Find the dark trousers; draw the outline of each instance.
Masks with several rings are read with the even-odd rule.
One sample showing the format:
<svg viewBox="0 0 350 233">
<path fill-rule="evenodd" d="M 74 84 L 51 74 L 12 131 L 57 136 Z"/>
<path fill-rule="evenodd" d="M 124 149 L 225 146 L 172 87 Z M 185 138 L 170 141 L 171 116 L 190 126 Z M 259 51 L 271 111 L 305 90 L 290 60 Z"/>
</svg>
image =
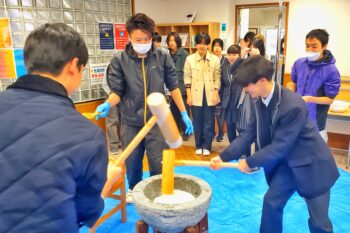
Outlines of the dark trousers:
<svg viewBox="0 0 350 233">
<path fill-rule="evenodd" d="M 271 179 L 268 190 L 264 197 L 262 215 L 260 230 L 260 233 L 282 233 L 283 210 L 288 200 L 296 190 L 296 188 L 290 168 L 286 166 L 280 166 Z M 309 213 L 309 229 L 311 233 L 328 233 L 333 232 L 332 224 L 328 216 L 328 211 L 330 199 L 330 191 L 311 199 L 305 198 Z"/>
<path fill-rule="evenodd" d="M 246 157 L 252 156 L 251 155 L 251 146 L 250 146 L 245 153 Z M 237 128 L 238 133 L 241 134 L 244 130 L 239 128 Z"/>
<path fill-rule="evenodd" d="M 236 128 L 235 123 L 231 122 L 226 122 L 227 130 L 227 134 L 229 142 L 230 144 L 236 137 Z"/>
<path fill-rule="evenodd" d="M 162 151 L 168 147 L 160 131 L 159 127 L 156 124 L 146 136 L 134 150 L 125 161 L 127 178 L 128 178 L 129 189 L 133 189 L 136 184 L 142 180 L 143 171 L 142 162 L 146 151 L 147 155 L 150 174 L 151 176 L 161 174 L 162 170 L 162 164 L 161 166 L 162 156 Z M 143 127 L 137 127 L 122 123 L 121 130 L 121 142 L 123 150 L 127 147 L 132 140 L 141 129 Z"/>
<path fill-rule="evenodd" d="M 231 121 L 225 121 L 226 117 L 226 109 L 224 109 L 219 106 L 216 106 L 215 111 L 215 115 L 216 121 L 218 125 L 218 138 L 223 138 L 224 134 L 224 124 L 226 123 L 227 130 L 227 134 L 228 140 L 230 143 L 236 138 L 236 124 Z M 218 108 L 219 107 L 219 111 Z"/>
<path fill-rule="evenodd" d="M 120 138 L 119 133 L 120 129 L 120 125 L 119 118 L 120 120 L 119 114 L 119 110 L 117 106 L 113 107 L 111 107 L 106 117 L 106 122 L 107 140 L 110 152 L 114 152 L 118 151 L 118 149 L 120 142 Z"/>
<path fill-rule="evenodd" d="M 218 139 L 223 138 L 224 134 L 223 130 L 225 121 L 224 116 L 224 111 L 221 107 L 220 105 L 215 107 L 215 118 L 217 123 L 218 129 L 218 133 L 217 137 Z M 215 121 L 214 123 L 214 129 L 215 127 Z M 215 129 L 214 131 L 214 137 L 215 135 Z"/>
<path fill-rule="evenodd" d="M 180 132 L 180 133 L 184 133 L 186 129 L 186 125 L 184 123 L 182 119 L 181 113 L 178 108 L 174 100 L 170 97 L 170 109 L 174 117 L 174 119 Z M 186 103 L 187 99 L 187 97 L 186 95 L 182 95 L 183 100 L 185 105 L 186 110 L 188 114 L 189 116 L 190 114 L 190 108 L 188 104 Z"/>
<path fill-rule="evenodd" d="M 224 120 L 226 123 L 227 129 L 227 133 L 228 139 L 230 143 L 235 139 L 237 135 L 236 130 L 236 120 L 233 111 L 230 109 L 228 108 L 223 110 L 224 111 L 222 116 Z"/>
<path fill-rule="evenodd" d="M 205 92 L 203 95 L 203 102 L 202 106 L 192 106 L 192 115 L 193 119 L 194 133 L 196 148 L 199 149 L 203 148 L 204 149 L 211 150 L 213 136 L 214 126 L 214 119 L 215 107 L 213 106 L 208 106 L 206 101 Z"/>
</svg>

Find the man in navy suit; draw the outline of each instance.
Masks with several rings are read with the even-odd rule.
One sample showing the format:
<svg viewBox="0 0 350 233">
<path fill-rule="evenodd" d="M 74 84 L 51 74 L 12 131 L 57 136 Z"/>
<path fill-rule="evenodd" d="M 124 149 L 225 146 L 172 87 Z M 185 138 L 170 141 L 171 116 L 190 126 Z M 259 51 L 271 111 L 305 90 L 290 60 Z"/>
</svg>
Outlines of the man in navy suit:
<svg viewBox="0 0 350 233">
<path fill-rule="evenodd" d="M 305 199 L 310 216 L 308 221 L 310 232 L 315 233 L 333 232 L 332 224 L 328 216 L 328 211 L 330 199 L 330 190 L 339 176 L 335 162 L 329 149 L 314 126 L 308 119 L 308 110 L 304 101 L 297 95 L 275 83 L 272 79 L 274 71 L 270 62 L 261 56 L 252 56 L 244 61 L 237 70 L 235 76 L 237 82 L 244 87 L 245 91 L 256 99 L 250 122 L 246 130 L 238 137 L 218 156 L 211 159 L 211 169 L 220 169 L 223 161 L 238 159 L 256 139 L 257 143 L 257 150 L 254 155 L 239 161 L 239 171 L 250 174 L 252 167 L 263 167 L 269 188 L 264 197 L 260 233 L 276 233 L 282 232 L 283 209 L 291 196 L 296 191 Z"/>
</svg>

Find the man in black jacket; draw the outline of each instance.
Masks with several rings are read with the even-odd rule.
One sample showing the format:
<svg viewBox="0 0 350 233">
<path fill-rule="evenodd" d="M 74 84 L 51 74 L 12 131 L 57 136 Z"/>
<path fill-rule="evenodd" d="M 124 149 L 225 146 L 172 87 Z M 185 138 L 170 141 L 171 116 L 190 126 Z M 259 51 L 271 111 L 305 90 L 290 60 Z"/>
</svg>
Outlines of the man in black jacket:
<svg viewBox="0 0 350 233">
<path fill-rule="evenodd" d="M 254 106 L 255 110 L 252 114 L 247 129 L 218 156 L 211 159 L 211 168 L 216 169 L 221 167 L 222 161 L 229 161 L 239 158 L 255 139 L 257 139 L 257 150 L 255 154 L 239 161 L 239 170 L 245 173 L 250 173 L 253 167 L 263 167 L 269 188 L 264 197 L 260 233 L 278 233 L 282 232 L 283 209 L 292 194 L 296 191 L 305 199 L 309 212 L 309 228 L 311 233 L 320 233 L 333 232 L 332 225 L 328 215 L 330 196 L 330 190 L 339 176 L 334 159 L 329 149 L 314 126 L 308 119 L 308 110 L 302 98 L 272 81 L 273 68 L 269 61 L 257 54 L 245 60 L 236 71 L 236 79 L 252 97 L 256 99 Z"/>
<path fill-rule="evenodd" d="M 101 129 L 96 126 L 76 111 L 72 102 L 68 96 L 80 85 L 83 70 L 88 60 L 88 50 L 81 36 L 72 28 L 62 23 L 43 25 L 29 34 L 24 47 L 24 59 L 29 74 L 21 77 L 5 91 L 0 94 L 0 119 L 1 123 L 0 138 L 0 232 L 13 233 L 21 232 L 52 233 L 66 232 L 78 233 L 80 226 L 84 225 L 92 227 L 104 209 L 104 202 L 100 195 L 106 179 L 108 157 L 105 139 Z"/>
<path fill-rule="evenodd" d="M 164 83 L 169 90 L 174 101 L 181 112 L 182 118 L 187 127 L 185 133 L 191 134 L 193 130 L 192 123 L 186 111 L 178 85 L 177 77 L 175 67 L 169 54 L 159 49 L 156 49 L 152 42 L 152 37 L 155 25 L 153 20 L 144 14 L 139 13 L 129 19 L 125 25 L 130 36 L 131 41 L 122 52 L 118 52 L 111 60 L 107 77 L 111 92 L 107 100 L 95 110 L 101 113 L 97 118 L 106 116 L 111 106 L 120 104 L 121 120 L 121 140 L 123 150 L 127 146 L 140 130 L 151 116 L 151 114 L 146 104 L 146 99 L 149 94 L 156 92 L 164 93 Z M 156 175 L 161 173 L 161 168 L 162 152 L 167 146 L 158 126 L 156 125 L 136 148 L 126 160 L 126 170 L 129 186 L 129 190 L 127 202 L 132 202 L 132 190 L 137 183 L 142 180 L 142 163 L 145 149 L 147 152 L 150 174 Z"/>
</svg>

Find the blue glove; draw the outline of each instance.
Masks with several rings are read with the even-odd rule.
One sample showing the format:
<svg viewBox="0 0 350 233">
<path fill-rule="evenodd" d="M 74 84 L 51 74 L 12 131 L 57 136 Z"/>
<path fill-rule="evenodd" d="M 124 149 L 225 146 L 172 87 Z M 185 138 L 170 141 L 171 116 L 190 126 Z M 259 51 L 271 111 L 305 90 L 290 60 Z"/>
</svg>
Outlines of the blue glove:
<svg viewBox="0 0 350 233">
<path fill-rule="evenodd" d="M 100 114 L 96 115 L 96 120 L 100 119 L 98 118 L 102 118 L 106 117 L 110 108 L 111 107 L 109 102 L 105 101 L 107 102 L 105 102 L 97 107 L 95 112 L 97 112 Z"/>
<path fill-rule="evenodd" d="M 192 122 L 189 117 L 186 111 L 182 112 L 181 113 L 182 119 L 186 126 L 185 134 L 189 135 L 193 133 L 193 127 Z"/>
</svg>

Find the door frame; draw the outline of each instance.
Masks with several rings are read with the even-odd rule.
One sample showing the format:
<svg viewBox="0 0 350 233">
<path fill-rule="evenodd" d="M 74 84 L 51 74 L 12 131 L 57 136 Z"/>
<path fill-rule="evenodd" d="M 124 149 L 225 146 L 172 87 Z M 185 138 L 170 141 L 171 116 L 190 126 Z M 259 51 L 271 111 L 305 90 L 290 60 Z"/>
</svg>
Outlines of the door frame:
<svg viewBox="0 0 350 233">
<path fill-rule="evenodd" d="M 259 8 L 275 6 L 279 7 L 279 3 L 278 2 L 275 2 L 271 3 L 264 3 L 252 4 L 248 4 L 236 5 L 235 10 L 235 21 L 234 23 L 235 27 L 234 40 L 234 44 L 238 44 L 237 37 L 238 22 L 240 11 L 240 9 L 251 8 Z M 287 7 L 286 8 L 285 26 L 284 45 L 284 51 L 283 53 L 285 57 L 287 51 L 288 33 L 288 28 L 289 8 L 289 2 L 283 2 L 283 6 Z"/>
</svg>

